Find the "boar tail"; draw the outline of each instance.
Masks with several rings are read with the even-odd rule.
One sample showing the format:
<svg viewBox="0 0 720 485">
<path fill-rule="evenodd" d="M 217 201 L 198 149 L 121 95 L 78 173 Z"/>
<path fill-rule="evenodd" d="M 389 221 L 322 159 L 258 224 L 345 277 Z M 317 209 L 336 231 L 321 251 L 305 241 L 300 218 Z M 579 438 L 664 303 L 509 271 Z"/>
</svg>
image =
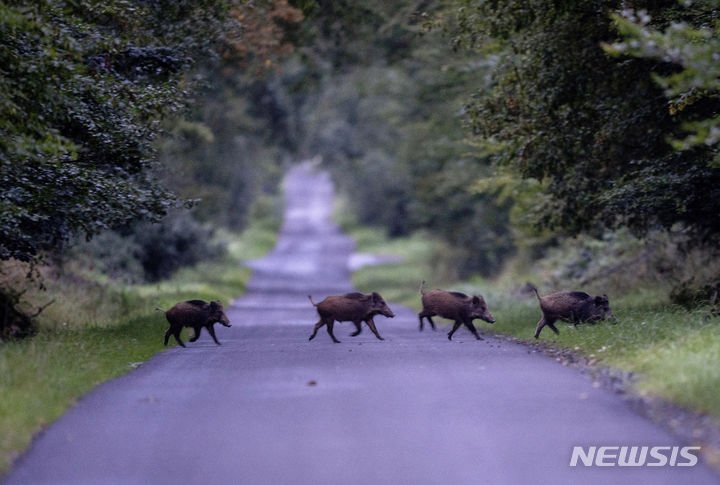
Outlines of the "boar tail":
<svg viewBox="0 0 720 485">
<path fill-rule="evenodd" d="M 313 300 L 311 296 L 312 295 L 308 295 L 309 301 L 310 299 L 311 304 L 313 304 L 313 306 L 317 307 L 317 305 Z"/>
<path fill-rule="evenodd" d="M 166 313 L 166 310 L 164 310 L 158 307 L 155 307 L 155 311 L 157 311 L 161 312 Z"/>
<path fill-rule="evenodd" d="M 425 287 L 425 280 L 423 280 L 420 285 L 419 290 L 420 294 L 423 295 L 425 294 L 424 285 Z"/>
<path fill-rule="evenodd" d="M 540 295 L 539 295 L 537 287 L 533 284 L 529 282 L 527 284 L 529 288 L 533 290 L 538 300 L 539 302 L 540 300 Z"/>
</svg>

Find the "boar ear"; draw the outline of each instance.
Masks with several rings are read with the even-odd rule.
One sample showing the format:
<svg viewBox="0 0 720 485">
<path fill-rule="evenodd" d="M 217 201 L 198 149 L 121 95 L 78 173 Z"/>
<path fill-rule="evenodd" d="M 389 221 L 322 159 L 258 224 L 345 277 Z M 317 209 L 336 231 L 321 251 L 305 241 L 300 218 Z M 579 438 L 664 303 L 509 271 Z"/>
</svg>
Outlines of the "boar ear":
<svg viewBox="0 0 720 485">
<path fill-rule="evenodd" d="M 372 296 L 372 301 L 375 302 L 381 301 L 382 298 L 381 297 L 378 292 L 373 292 L 371 296 Z"/>
<path fill-rule="evenodd" d="M 472 301 L 473 305 L 479 306 L 481 303 L 481 297 L 480 297 L 476 295 L 472 297 Z"/>
<path fill-rule="evenodd" d="M 596 296 L 595 299 L 595 303 L 598 304 L 608 303 L 609 300 L 608 299 L 607 295 L 603 295 L 601 296 Z"/>
<path fill-rule="evenodd" d="M 210 309 L 213 310 L 222 309 L 222 306 L 220 302 L 216 301 L 211 301 L 210 304 Z"/>
</svg>

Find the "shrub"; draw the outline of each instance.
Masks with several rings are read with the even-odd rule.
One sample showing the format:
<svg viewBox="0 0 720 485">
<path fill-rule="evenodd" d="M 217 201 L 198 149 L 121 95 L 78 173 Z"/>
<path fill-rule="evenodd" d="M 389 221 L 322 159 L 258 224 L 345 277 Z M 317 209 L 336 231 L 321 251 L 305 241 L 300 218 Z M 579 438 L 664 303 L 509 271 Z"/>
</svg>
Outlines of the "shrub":
<svg viewBox="0 0 720 485">
<path fill-rule="evenodd" d="M 225 254 L 225 246 L 216 240 L 213 230 L 195 220 L 191 213 L 183 210 L 171 214 L 158 223 L 141 222 L 121 230 L 107 231 L 89 241 L 78 244 L 70 252 L 69 258 L 83 269 L 99 273 L 115 280 L 128 283 L 155 282 L 169 277 L 179 268 L 196 264 L 201 261 L 217 258 Z"/>
</svg>

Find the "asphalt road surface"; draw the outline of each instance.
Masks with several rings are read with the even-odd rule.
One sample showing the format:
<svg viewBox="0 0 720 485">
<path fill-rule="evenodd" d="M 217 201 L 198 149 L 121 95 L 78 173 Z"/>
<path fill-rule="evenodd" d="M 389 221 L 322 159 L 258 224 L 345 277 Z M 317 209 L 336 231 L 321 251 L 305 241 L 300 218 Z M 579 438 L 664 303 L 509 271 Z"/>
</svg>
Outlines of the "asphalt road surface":
<svg viewBox="0 0 720 485">
<path fill-rule="evenodd" d="M 223 346 L 216 346 L 205 332 L 197 342 L 163 352 L 129 374 L 98 387 L 42 434 L 5 479 L 8 484 L 374 484 L 639 484 L 718 483 L 718 477 L 704 467 L 569 467 L 573 446 L 679 446 L 684 444 L 632 411 L 618 396 L 594 387 L 588 378 L 520 345 L 491 338 L 478 342 L 462 327 L 450 343 L 443 331 L 418 333 L 415 314 L 390 302 L 398 317 L 393 319 L 375 318 L 385 342 L 377 340 L 366 327 L 360 336 L 351 338 L 352 324 L 335 325 L 335 334 L 343 343 L 334 345 L 323 328 L 313 342 L 307 340 L 317 316 L 306 295 L 310 293 L 317 299 L 351 290 L 348 263 L 354 245 L 331 221 L 333 190 L 327 174 L 315 171 L 307 164 L 291 170 L 286 178 L 286 219 L 276 248 L 265 258 L 251 263 L 255 270 L 247 293 L 227 311 L 234 327 L 215 326 Z"/>
</svg>

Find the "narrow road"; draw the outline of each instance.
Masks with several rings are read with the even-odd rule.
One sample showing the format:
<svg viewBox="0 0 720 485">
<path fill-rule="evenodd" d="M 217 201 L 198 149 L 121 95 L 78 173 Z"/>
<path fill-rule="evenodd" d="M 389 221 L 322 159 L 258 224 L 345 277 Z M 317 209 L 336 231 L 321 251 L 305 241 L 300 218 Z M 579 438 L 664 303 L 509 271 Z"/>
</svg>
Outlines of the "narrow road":
<svg viewBox="0 0 720 485">
<path fill-rule="evenodd" d="M 254 270 L 248 293 L 228 309 L 233 328 L 216 327 L 223 346 L 216 346 L 206 333 L 197 342 L 163 352 L 132 373 L 98 387 L 39 437 L 6 480 L 6 484 L 374 484 L 636 484 L 718 483 L 718 478 L 704 467 L 569 467 L 572 446 L 683 445 L 665 432 L 632 411 L 619 397 L 593 386 L 588 378 L 517 345 L 493 338 L 478 342 L 462 328 L 450 343 L 443 332 L 417 332 L 416 316 L 409 310 L 389 303 L 398 316 L 394 319 L 375 318 L 386 341 L 379 341 L 365 328 L 360 336 L 351 339 L 352 324 L 336 325 L 335 333 L 344 343 L 334 344 L 323 329 L 312 343 L 306 340 L 317 317 L 306 296 L 322 297 L 351 290 L 347 262 L 354 245 L 331 221 L 333 190 L 328 175 L 301 164 L 286 177 L 286 218 L 277 246 L 266 258 L 252 262 Z"/>
</svg>

